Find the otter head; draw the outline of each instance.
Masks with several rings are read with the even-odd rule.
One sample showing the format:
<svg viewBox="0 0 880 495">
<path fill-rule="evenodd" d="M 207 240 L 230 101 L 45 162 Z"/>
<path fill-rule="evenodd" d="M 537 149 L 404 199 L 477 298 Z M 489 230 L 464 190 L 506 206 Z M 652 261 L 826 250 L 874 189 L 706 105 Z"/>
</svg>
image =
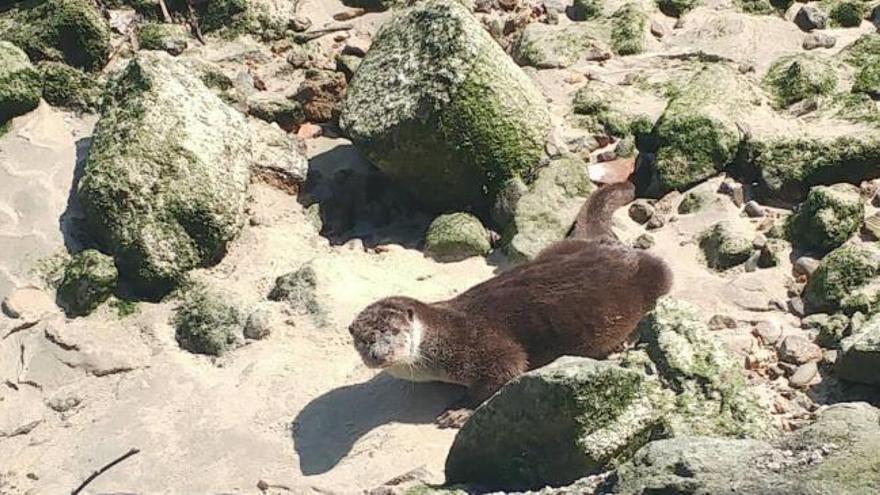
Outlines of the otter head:
<svg viewBox="0 0 880 495">
<path fill-rule="evenodd" d="M 388 368 L 400 364 L 415 364 L 419 357 L 419 348 L 422 338 L 422 325 L 417 316 L 420 303 L 410 298 L 392 297 L 375 302 L 359 313 L 349 328 L 355 346 L 365 364 L 371 368 Z"/>
</svg>

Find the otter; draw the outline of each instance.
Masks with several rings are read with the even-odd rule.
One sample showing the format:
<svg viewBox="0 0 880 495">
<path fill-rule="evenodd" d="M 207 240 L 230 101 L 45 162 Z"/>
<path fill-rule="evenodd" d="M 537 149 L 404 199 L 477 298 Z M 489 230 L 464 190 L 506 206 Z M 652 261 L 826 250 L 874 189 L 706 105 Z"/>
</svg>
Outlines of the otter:
<svg viewBox="0 0 880 495">
<path fill-rule="evenodd" d="M 467 386 L 467 394 L 437 418 L 439 427 L 461 427 L 477 407 L 511 379 L 529 370 L 541 367 L 564 355 L 605 358 L 627 341 L 641 318 L 671 288 L 672 274 L 665 262 L 649 253 L 624 245 L 613 234 L 610 224 L 612 211 L 635 198 L 632 183 L 620 183 L 602 187 L 592 194 L 581 210 L 568 237 L 548 247 L 531 261 L 517 266 L 471 288 L 452 299 L 430 303 L 403 296 L 387 297 L 371 304 L 358 314 L 349 328 L 355 346 L 367 367 L 383 369 L 394 376 L 405 380 L 447 382 Z"/>
</svg>

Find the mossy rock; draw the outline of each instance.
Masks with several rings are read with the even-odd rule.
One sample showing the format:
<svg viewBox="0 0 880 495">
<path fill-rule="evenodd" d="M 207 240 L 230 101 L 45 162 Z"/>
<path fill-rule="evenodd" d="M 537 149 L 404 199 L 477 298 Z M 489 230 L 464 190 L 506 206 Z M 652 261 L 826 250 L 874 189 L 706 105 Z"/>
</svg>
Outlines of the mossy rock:
<svg viewBox="0 0 880 495">
<path fill-rule="evenodd" d="M 864 93 L 876 99 L 880 93 L 880 65 L 870 65 L 860 70 L 857 75 L 853 87 L 854 92 Z"/>
<path fill-rule="evenodd" d="M 215 264 L 225 253 L 227 243 L 237 235 L 244 221 L 244 202 L 252 160 L 252 132 L 243 117 L 207 89 L 193 72 L 164 53 L 146 51 L 139 54 L 110 84 L 101 118 L 98 123 L 77 193 L 94 235 L 114 257 L 122 277 L 130 280 L 137 291 L 148 297 L 160 296 L 174 288 L 189 269 Z"/>
<path fill-rule="evenodd" d="M 674 17 L 679 17 L 696 7 L 700 2 L 700 0 L 656 0 L 656 3 L 660 11 L 669 16 Z"/>
<path fill-rule="evenodd" d="M 604 8 L 604 0 L 574 0 L 572 5 L 569 8 L 569 17 L 575 21 L 584 21 L 594 19 L 602 16 Z"/>
<path fill-rule="evenodd" d="M 877 285 L 880 272 L 880 259 L 877 252 L 871 248 L 847 244 L 833 251 L 822 259 L 817 269 L 810 278 L 802 294 L 809 313 L 841 311 L 849 316 L 859 310 L 867 315 L 878 311 L 877 302 L 880 297 L 880 289 Z"/>
<path fill-rule="evenodd" d="M 462 210 L 488 203 L 509 178 L 529 176 L 538 166 L 544 154 L 544 144 L 550 128 L 550 118 L 544 98 L 534 84 L 504 52 L 464 6 L 447 0 L 426 0 L 399 12 L 379 30 L 367 54 L 350 83 L 340 121 L 341 127 L 368 159 L 387 175 L 405 187 L 432 210 Z"/>
<path fill-rule="evenodd" d="M 691 191 L 685 194 L 678 206 L 677 210 L 679 214 L 691 214 L 701 211 L 715 199 L 714 193 L 704 189 Z"/>
<path fill-rule="evenodd" d="M 188 290 L 184 295 L 172 321 L 175 331 L 176 339 L 181 347 L 193 353 L 219 356 L 229 350 L 237 340 L 243 324 L 243 318 L 237 309 L 227 304 L 223 297 L 199 286 Z"/>
<path fill-rule="evenodd" d="M 107 62 L 110 52 L 110 30 L 107 22 L 90 0 L 29 0 L 19 3 L 0 19 L 0 38 L 10 41 L 20 46 L 32 60 L 46 60 L 63 61 L 73 66 L 92 71 L 100 69 Z"/>
<path fill-rule="evenodd" d="M 836 374 L 844 380 L 871 385 L 880 385 L 880 315 L 874 315 L 859 331 L 844 339 L 840 342 L 841 352 L 835 367 Z"/>
<path fill-rule="evenodd" d="M 425 239 L 425 253 L 436 260 L 446 262 L 459 261 L 470 257 L 486 255 L 490 250 L 489 234 L 478 218 L 466 213 L 453 213 L 439 216 L 433 221 L 428 229 Z"/>
<path fill-rule="evenodd" d="M 646 26 L 648 18 L 647 14 L 639 3 L 630 2 L 625 4 L 616 11 L 612 17 L 612 23 L 611 44 L 614 51 L 620 55 L 630 55 L 642 53 L 645 49 L 646 45 Z"/>
<path fill-rule="evenodd" d="M 573 100 L 573 110 L 576 115 L 583 115 L 593 121 L 597 126 L 596 132 L 602 132 L 611 136 L 623 139 L 631 136 L 634 140 L 637 148 L 641 149 L 645 147 L 650 139 L 654 125 L 659 115 L 652 115 L 643 110 L 645 106 L 659 107 L 653 96 L 631 87 L 622 87 L 596 80 L 592 80 L 575 92 Z"/>
<path fill-rule="evenodd" d="M 841 51 L 844 61 L 854 67 L 857 71 L 852 90 L 858 93 L 863 93 L 876 98 L 880 93 L 880 34 L 865 34 Z M 865 107 L 871 102 L 864 102 Z M 877 10 L 880 12 L 880 5 Z"/>
<path fill-rule="evenodd" d="M 660 425 L 655 412 L 648 401 L 642 373 L 621 368 L 610 363 L 586 358 L 563 357 L 548 365 L 515 378 L 478 409 L 457 435 L 446 460 L 446 478 L 448 483 L 476 483 L 486 488 L 510 490 L 535 489 L 548 485 L 557 486 L 571 483 L 581 477 L 601 471 L 612 462 L 645 444 Z"/>
<path fill-rule="evenodd" d="M 838 313 L 831 315 L 823 313 L 816 313 L 803 318 L 801 324 L 803 328 L 810 329 L 817 332 L 816 343 L 825 348 L 836 349 L 845 335 L 849 325 L 849 318 L 845 315 Z"/>
<path fill-rule="evenodd" d="M 718 63 L 710 63 L 698 72 L 672 99 L 655 127 L 655 132 L 658 146 L 655 165 L 660 194 L 673 190 L 683 190 L 714 175 L 732 163 L 736 157 L 743 134 L 737 126 L 737 120 L 748 115 L 758 95 L 753 87 L 734 68 Z"/>
<path fill-rule="evenodd" d="M 593 189 L 585 162 L 571 155 L 567 155 L 551 161 L 549 165 L 540 171 L 535 181 L 516 203 L 513 220 L 504 232 L 502 244 L 506 253 L 514 259 L 523 260 L 531 259 L 551 244 L 564 238 L 571 228 L 581 207 Z"/>
<path fill-rule="evenodd" d="M 513 47 L 511 54 L 515 62 L 522 66 L 531 66 L 539 69 L 564 68 L 586 58 L 597 59 L 610 58 L 611 54 L 605 42 L 601 39 L 603 29 L 597 29 L 595 24 L 575 23 L 564 25 L 550 25 L 542 23 L 531 23 L 523 30 Z"/>
<path fill-rule="evenodd" d="M 188 38 L 185 31 L 178 25 L 154 22 L 150 22 L 142 25 L 138 28 L 137 35 L 139 45 L 141 50 L 158 50 L 165 51 L 173 55 L 179 55 L 188 47 Z"/>
<path fill-rule="evenodd" d="M 868 12 L 868 3 L 861 0 L 845 0 L 834 3 L 829 12 L 829 16 L 832 27 L 858 27 Z"/>
<path fill-rule="evenodd" d="M 42 97 L 51 105 L 78 111 L 89 112 L 95 111 L 100 107 L 103 93 L 103 86 L 98 77 L 63 63 L 47 61 L 39 63 L 37 67 L 42 81 Z"/>
<path fill-rule="evenodd" d="M 725 270 L 743 263 L 752 255 L 752 243 L 750 239 L 734 229 L 729 222 L 719 222 L 702 232 L 699 237 L 699 245 L 705 256 L 708 266 L 716 270 Z"/>
<path fill-rule="evenodd" d="M 824 254 L 842 245 L 860 229 L 864 219 L 865 209 L 858 188 L 849 184 L 837 184 L 832 186 L 819 186 L 812 188 L 805 201 L 800 207 L 797 213 L 788 217 L 787 231 L 789 239 L 798 247 L 815 250 Z"/>
<path fill-rule="evenodd" d="M 318 279 L 317 274 L 312 263 L 306 263 L 298 269 L 276 278 L 274 286 L 268 295 L 269 300 L 286 302 L 293 310 L 301 314 L 309 315 L 317 326 L 323 326 L 329 323 L 327 310 L 319 301 L 317 294 Z"/>
<path fill-rule="evenodd" d="M 282 129 L 293 130 L 306 121 L 305 115 L 301 103 L 286 97 L 273 96 L 271 97 L 257 97 L 249 99 L 247 103 L 248 107 L 248 113 L 257 118 L 270 123 L 277 123 Z"/>
<path fill-rule="evenodd" d="M 34 69 L 25 53 L 12 43 L 0 41 L 0 124 L 5 123 L 12 118 L 31 111 L 38 106 L 41 94 L 41 82 L 38 72 Z"/>
<path fill-rule="evenodd" d="M 780 107 L 785 107 L 808 98 L 832 94 L 838 88 L 838 78 L 836 65 L 829 59 L 813 54 L 798 54 L 781 57 L 773 62 L 763 80 L 764 85 L 774 97 L 776 104 Z"/>
<path fill-rule="evenodd" d="M 92 312 L 113 294 L 117 286 L 118 274 L 112 258 L 95 250 L 86 250 L 73 256 L 70 262 L 65 266 L 63 278 L 57 290 L 57 298 L 60 306 L 64 309 L 68 316 L 85 316 Z"/>
<path fill-rule="evenodd" d="M 646 353 L 656 371 L 650 376 L 656 376 L 665 389 L 674 391 L 670 403 L 665 405 L 664 420 L 667 426 L 667 434 L 675 436 L 701 435 L 768 439 L 778 435 L 769 412 L 760 404 L 756 396 L 748 387 L 742 367 L 737 358 L 711 335 L 698 309 L 688 303 L 664 296 L 657 303 L 654 309 L 644 317 L 638 328 L 643 344 L 629 352 L 633 354 Z M 663 407 L 664 400 L 655 398 L 653 402 L 657 407 Z"/>
</svg>

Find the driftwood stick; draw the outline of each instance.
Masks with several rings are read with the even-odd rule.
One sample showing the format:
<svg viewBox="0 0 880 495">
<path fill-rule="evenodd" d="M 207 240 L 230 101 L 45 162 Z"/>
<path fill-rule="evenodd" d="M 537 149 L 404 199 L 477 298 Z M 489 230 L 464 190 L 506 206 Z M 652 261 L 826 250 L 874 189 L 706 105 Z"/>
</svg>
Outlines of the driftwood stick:
<svg viewBox="0 0 880 495">
<path fill-rule="evenodd" d="M 206 45 L 206 43 L 202 33 L 200 27 L 194 6 L 193 0 L 187 0 L 188 14 L 189 22 L 192 29 L 194 35 L 197 39 L 202 45 Z"/>
<path fill-rule="evenodd" d="M 77 495 L 89 484 L 102 474 L 117 464 L 134 455 L 140 452 L 140 450 L 136 448 L 131 448 L 128 452 L 96 471 L 91 475 L 78 487 L 71 492 L 71 495 Z"/>
<path fill-rule="evenodd" d="M 173 22 L 169 11 L 166 4 L 165 0 L 158 0 L 163 16 L 164 22 L 167 23 L 171 23 Z"/>
</svg>

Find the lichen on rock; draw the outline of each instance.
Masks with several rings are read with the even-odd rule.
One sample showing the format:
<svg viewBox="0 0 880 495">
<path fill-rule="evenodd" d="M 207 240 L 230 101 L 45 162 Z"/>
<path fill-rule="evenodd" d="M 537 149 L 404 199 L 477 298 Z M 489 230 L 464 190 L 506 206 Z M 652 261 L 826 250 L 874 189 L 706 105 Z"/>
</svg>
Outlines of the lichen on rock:
<svg viewBox="0 0 880 495">
<path fill-rule="evenodd" d="M 60 62 L 42 61 L 37 67 L 42 81 L 42 96 L 50 105 L 84 112 L 95 111 L 100 107 L 103 91 L 103 86 L 100 80 L 95 76 Z"/>
<path fill-rule="evenodd" d="M 878 311 L 877 302 L 880 297 L 880 286 L 878 278 L 880 274 L 880 258 L 874 249 L 850 244 L 846 244 L 833 251 L 823 258 L 817 269 L 810 278 L 804 290 L 803 297 L 808 311 L 812 313 L 842 311 L 849 316 L 858 310 L 868 315 Z"/>
<path fill-rule="evenodd" d="M 837 88 L 839 83 L 838 79 L 837 68 L 831 59 L 812 54 L 799 54 L 781 57 L 773 62 L 764 78 L 763 83 L 773 95 L 778 106 L 785 107 L 808 98 L 832 94 Z"/>
<path fill-rule="evenodd" d="M 137 37 L 140 49 L 149 50 L 158 50 L 165 51 L 172 55 L 179 55 L 187 48 L 188 44 L 186 33 L 177 25 L 155 22 L 151 22 L 140 26 L 137 32 Z"/>
<path fill-rule="evenodd" d="M 593 60 L 610 58 L 611 53 L 603 39 L 603 30 L 594 24 L 576 23 L 562 26 L 539 23 L 530 23 L 523 31 L 518 38 L 512 49 L 512 57 L 519 65 L 535 67 L 539 69 L 564 68 L 586 58 Z"/>
<path fill-rule="evenodd" d="M 620 55 L 631 55 L 640 53 L 645 50 L 646 40 L 646 26 L 648 18 L 647 14 L 638 3 L 630 2 L 625 4 L 616 11 L 612 17 L 612 29 L 611 38 L 612 48 Z"/>
<path fill-rule="evenodd" d="M 243 117 L 216 97 L 183 65 L 162 52 L 141 52 L 110 84 L 107 101 L 97 127 L 77 193 L 87 215 L 92 232 L 114 257 L 122 277 L 131 280 L 138 291 L 148 296 L 159 296 L 174 288 L 187 270 L 216 263 L 225 253 L 227 243 L 236 236 L 244 220 L 244 198 L 250 174 L 252 134 Z"/>
<path fill-rule="evenodd" d="M 181 347 L 193 353 L 219 356 L 229 350 L 237 340 L 243 324 L 241 315 L 236 308 L 227 304 L 222 296 L 204 287 L 200 283 L 186 290 L 172 320 L 178 342 Z"/>
<path fill-rule="evenodd" d="M 25 53 L 12 43 L 0 41 L 0 125 L 12 118 L 30 111 L 38 106 L 41 94 L 41 84 L 38 72 L 34 69 Z"/>
<path fill-rule="evenodd" d="M 788 217 L 787 229 L 789 239 L 797 246 L 826 253 L 842 245 L 860 229 L 864 219 L 865 209 L 858 188 L 849 184 L 843 183 L 830 186 L 817 186 L 812 188 L 805 201 L 796 213 Z"/>
<path fill-rule="evenodd" d="M 650 137 L 659 113 L 649 111 L 646 107 L 658 107 L 659 102 L 654 96 L 630 87 L 623 87 L 596 80 L 592 80 L 576 91 L 573 98 L 573 110 L 575 114 L 591 120 L 585 127 L 594 128 L 594 132 L 603 132 L 611 136 L 619 138 L 633 137 L 638 147 L 643 147 Z M 581 122 L 581 127 L 586 123 Z"/>
<path fill-rule="evenodd" d="M 542 157 L 550 120 L 544 98 L 534 84 L 504 52 L 464 6 L 445 0 L 426 0 L 400 12 L 382 26 L 349 86 L 340 122 L 342 128 L 355 144 L 378 168 L 417 196 L 428 207 L 439 210 L 464 210 L 471 206 L 487 203 L 509 178 L 527 176 L 538 166 Z"/>
<path fill-rule="evenodd" d="M 700 0 L 656 0 L 656 3 L 660 11 L 669 16 L 675 17 L 679 17 L 696 7 L 700 2 Z"/>
<path fill-rule="evenodd" d="M 89 314 L 110 297 L 116 289 L 118 277 L 118 272 L 111 257 L 91 249 L 75 254 L 65 268 L 63 277 L 57 291 L 57 300 L 68 316 L 84 316 Z"/>
<path fill-rule="evenodd" d="M 841 340 L 840 345 L 841 353 L 835 365 L 835 373 L 842 379 L 854 382 L 872 385 L 880 385 L 880 349 L 880 315 L 876 315 L 865 324 L 865 325 L 852 335 Z"/>
<path fill-rule="evenodd" d="M 752 253 L 752 243 L 750 239 L 736 229 L 728 222 L 720 222 L 711 226 L 701 233 L 699 237 L 699 245 L 705 256 L 707 264 L 712 268 L 718 270 L 725 270 L 744 263 Z"/>
<path fill-rule="evenodd" d="M 489 234 L 478 218 L 466 213 L 454 213 L 438 216 L 429 226 L 425 239 L 425 253 L 436 260 L 446 262 L 459 261 L 474 256 L 482 256 L 487 254 L 490 250 Z"/>
</svg>

